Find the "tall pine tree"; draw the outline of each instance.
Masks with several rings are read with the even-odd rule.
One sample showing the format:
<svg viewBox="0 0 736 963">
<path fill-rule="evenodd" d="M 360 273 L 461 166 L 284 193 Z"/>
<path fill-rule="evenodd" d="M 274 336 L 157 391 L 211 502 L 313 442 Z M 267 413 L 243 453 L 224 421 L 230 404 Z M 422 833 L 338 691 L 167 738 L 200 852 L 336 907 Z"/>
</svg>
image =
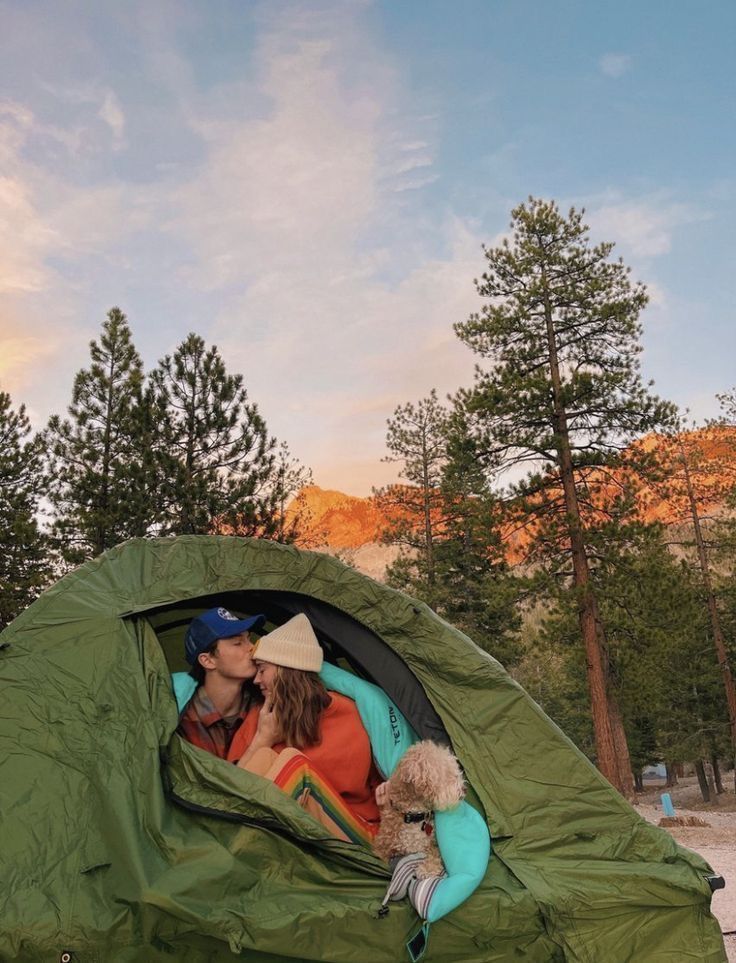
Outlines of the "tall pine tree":
<svg viewBox="0 0 736 963">
<path fill-rule="evenodd" d="M 0 630 L 32 602 L 51 576 L 47 540 L 39 529 L 37 515 L 43 480 L 40 440 L 30 437 L 30 425 L 23 405 L 15 411 L 8 393 L 0 392 Z"/>
<path fill-rule="evenodd" d="M 79 371 L 75 377 L 68 419 L 52 416 L 46 432 L 50 482 L 50 499 L 54 512 L 53 534 L 66 561 L 76 563 L 100 553 L 134 534 L 140 534 L 140 514 L 147 511 L 147 493 L 137 486 L 132 465 L 140 459 L 141 448 L 135 412 L 139 404 L 143 378 L 141 360 L 134 346 L 126 315 L 116 307 L 109 311 L 99 339 L 90 343 L 91 366 Z"/>
<path fill-rule="evenodd" d="M 214 531 L 273 537 L 285 531 L 278 509 L 283 496 L 278 483 L 286 477 L 276 457 L 276 440 L 270 436 L 256 405 L 249 402 L 241 375 L 229 375 L 216 346 L 208 347 L 200 336 L 191 333 L 171 356 L 164 357 L 151 375 L 151 385 L 159 410 L 165 412 L 161 426 L 160 442 L 165 479 L 161 488 L 165 503 L 162 532 L 170 534 L 206 533 Z"/>
<path fill-rule="evenodd" d="M 477 368 L 475 387 L 460 393 L 459 401 L 476 427 L 483 458 L 507 470 L 531 469 L 525 480 L 513 486 L 517 506 L 531 519 L 534 532 L 554 549 L 567 549 L 585 653 L 598 766 L 612 784 L 626 793 L 631 781 L 615 707 L 610 702 L 605 633 L 592 581 L 586 531 L 607 496 L 602 489 L 621 483 L 611 470 L 620 466 L 620 454 L 633 439 L 670 421 L 671 407 L 652 396 L 641 380 L 639 368 L 639 315 L 648 300 L 643 286 L 631 283 L 623 263 L 610 260 L 612 244 L 591 245 L 582 214 L 572 208 L 565 218 L 554 203 L 531 198 L 512 212 L 512 239 L 485 251 L 486 270 L 476 288 L 485 302 L 481 311 L 455 327 L 460 338 L 487 362 L 487 369 Z"/>
</svg>

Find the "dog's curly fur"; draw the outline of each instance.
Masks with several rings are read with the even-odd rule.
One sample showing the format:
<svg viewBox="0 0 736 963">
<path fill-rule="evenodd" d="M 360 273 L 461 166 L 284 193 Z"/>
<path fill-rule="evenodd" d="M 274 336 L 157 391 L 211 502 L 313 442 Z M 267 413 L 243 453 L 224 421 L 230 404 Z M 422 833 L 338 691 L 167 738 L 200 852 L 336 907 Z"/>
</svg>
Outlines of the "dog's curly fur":
<svg viewBox="0 0 736 963">
<path fill-rule="evenodd" d="M 380 807 L 381 823 L 373 844 L 375 853 L 385 860 L 410 853 L 426 853 L 426 857 L 417 867 L 417 877 L 422 878 L 441 874 L 444 870 L 432 827 L 431 833 L 427 833 L 422 822 L 404 822 L 404 813 L 429 812 L 451 808 L 463 799 L 465 791 L 463 776 L 458 761 L 449 749 L 430 741 L 422 741 L 410 747 L 401 759 L 388 781 L 388 802 Z"/>
</svg>

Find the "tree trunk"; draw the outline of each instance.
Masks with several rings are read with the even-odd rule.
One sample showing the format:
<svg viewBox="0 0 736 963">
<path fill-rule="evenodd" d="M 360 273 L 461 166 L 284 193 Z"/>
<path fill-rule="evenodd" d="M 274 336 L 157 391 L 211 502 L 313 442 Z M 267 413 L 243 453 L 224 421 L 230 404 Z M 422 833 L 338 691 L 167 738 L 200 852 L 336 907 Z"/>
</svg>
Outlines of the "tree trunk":
<svg viewBox="0 0 736 963">
<path fill-rule="evenodd" d="M 717 793 L 712 765 L 709 759 L 704 759 L 702 763 L 704 770 L 705 777 L 707 782 L 711 804 L 716 805 L 718 804 Z"/>
<path fill-rule="evenodd" d="M 678 764 L 670 762 L 665 762 L 666 774 L 666 787 L 669 788 L 678 785 Z"/>
<path fill-rule="evenodd" d="M 608 701 L 612 732 L 614 741 L 620 786 L 620 790 L 625 797 L 631 801 L 635 799 L 634 775 L 632 770 L 627 740 L 617 696 L 609 686 L 608 695 Z M 608 673 L 606 665 L 606 675 Z"/>
<path fill-rule="evenodd" d="M 707 779 L 702 759 L 695 760 L 695 768 L 702 797 L 705 803 L 710 802 L 710 793 Z"/>
<path fill-rule="evenodd" d="M 430 587 L 434 587 L 435 581 L 434 549 L 431 510 L 431 501 L 429 471 L 429 456 L 427 451 L 425 435 L 422 444 L 422 456 L 423 462 L 422 466 L 423 476 L 423 500 L 425 535 L 425 547 L 427 571 L 427 581 Z"/>
<path fill-rule="evenodd" d="M 711 763 L 713 771 L 716 790 L 718 794 L 722 794 L 725 792 L 723 784 L 719 762 L 716 754 L 714 753 L 711 757 Z"/>
<path fill-rule="evenodd" d="M 637 770 L 634 774 L 634 783 L 636 792 L 644 792 L 643 775 L 642 770 Z"/>
<path fill-rule="evenodd" d="M 102 485 L 96 534 L 95 555 L 101 554 L 109 547 L 108 543 L 110 534 L 108 530 L 109 522 L 108 511 L 109 507 L 111 456 L 112 446 L 111 441 L 112 435 L 113 402 L 114 388 L 115 366 L 114 346 L 112 347 L 108 372 L 108 382 L 106 402 L 105 423 L 103 442 Z"/>
<path fill-rule="evenodd" d="M 553 415 L 558 461 L 565 501 L 568 531 L 573 568 L 573 582 L 579 596 L 578 613 L 586 657 L 586 669 L 595 739 L 598 766 L 603 775 L 623 794 L 624 788 L 620 774 L 615 741 L 610 716 L 604 660 L 598 629 L 600 622 L 597 603 L 590 581 L 590 575 L 576 490 L 566 411 L 564 406 L 552 309 L 547 290 L 548 280 L 542 268 L 542 281 L 544 288 L 544 306 L 554 410 Z"/>
<path fill-rule="evenodd" d="M 604 661 L 597 628 L 599 623 L 597 602 L 590 583 L 589 569 L 578 516 L 577 524 L 570 522 L 570 532 L 574 577 L 574 585 L 581 592 L 578 613 L 586 656 L 586 667 L 595 737 L 598 766 L 605 777 L 623 794 L 624 788 L 621 778 L 614 729 L 611 720 Z M 577 514 L 577 501 L 570 464 L 570 478 L 564 487 L 572 489 L 572 497 L 568 503 L 574 506 L 573 511 Z M 568 509 L 568 517 L 573 514 Z"/>
<path fill-rule="evenodd" d="M 729 662 L 710 576 L 708 557 L 702 532 L 696 499 L 684 445 L 680 436 L 679 441 L 680 451 L 698 555 L 711 623 L 711 628 L 719 666 L 722 673 L 728 711 L 731 740 L 731 753 L 736 759 L 736 689 Z"/>
</svg>

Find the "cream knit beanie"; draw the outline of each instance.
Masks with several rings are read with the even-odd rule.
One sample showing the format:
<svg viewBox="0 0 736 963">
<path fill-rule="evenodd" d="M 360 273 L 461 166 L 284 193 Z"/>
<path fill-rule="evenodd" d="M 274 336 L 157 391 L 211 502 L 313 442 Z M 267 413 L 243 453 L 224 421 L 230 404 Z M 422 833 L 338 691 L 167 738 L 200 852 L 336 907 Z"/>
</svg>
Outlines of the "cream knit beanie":
<svg viewBox="0 0 736 963">
<path fill-rule="evenodd" d="M 307 616 L 300 613 L 271 632 L 261 637 L 253 652 L 253 658 L 278 665 L 306 671 L 319 672 L 323 662 L 323 653 Z"/>
</svg>

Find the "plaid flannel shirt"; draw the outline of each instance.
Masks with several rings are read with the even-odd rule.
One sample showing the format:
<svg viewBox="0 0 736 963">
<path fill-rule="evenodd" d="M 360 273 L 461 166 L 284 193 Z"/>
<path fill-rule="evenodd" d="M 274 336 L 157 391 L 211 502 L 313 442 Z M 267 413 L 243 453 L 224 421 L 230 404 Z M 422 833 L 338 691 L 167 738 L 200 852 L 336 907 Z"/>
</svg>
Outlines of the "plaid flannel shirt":
<svg viewBox="0 0 736 963">
<path fill-rule="evenodd" d="M 200 685 L 192 698 L 185 708 L 179 720 L 178 733 L 189 742 L 221 758 L 226 758 L 235 732 L 239 729 L 253 701 L 252 696 L 247 687 L 243 685 L 241 704 L 237 712 L 231 716 L 223 717 L 214 706 L 207 694 L 204 685 Z"/>
</svg>

